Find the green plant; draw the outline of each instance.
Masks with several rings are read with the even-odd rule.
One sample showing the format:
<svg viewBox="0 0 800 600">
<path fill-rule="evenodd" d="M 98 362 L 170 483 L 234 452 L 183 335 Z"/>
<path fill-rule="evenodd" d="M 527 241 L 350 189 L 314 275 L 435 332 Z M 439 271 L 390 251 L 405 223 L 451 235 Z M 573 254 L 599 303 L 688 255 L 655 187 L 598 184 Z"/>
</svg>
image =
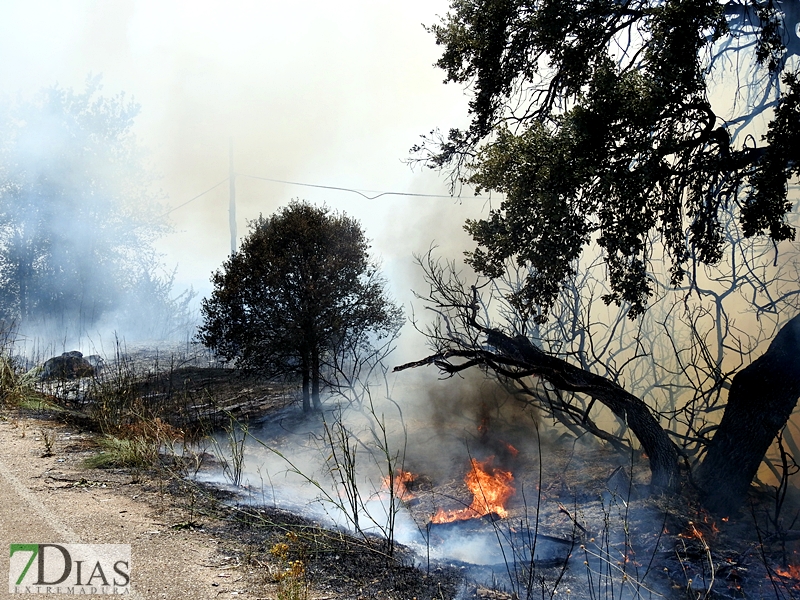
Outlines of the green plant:
<svg viewBox="0 0 800 600">
<path fill-rule="evenodd" d="M 109 435 L 105 435 L 98 440 L 101 450 L 98 454 L 86 459 L 83 464 L 88 468 L 108 468 L 119 467 L 150 468 L 158 461 L 158 446 L 151 437 L 143 435 L 138 435 L 128 438 L 120 438 Z"/>
<path fill-rule="evenodd" d="M 12 356 L 13 344 L 13 333 L 0 328 L 0 406 L 19 406 L 36 410 L 41 410 L 45 402 L 44 398 L 33 390 L 34 378 L 29 377 L 24 373 L 18 360 Z"/>
<path fill-rule="evenodd" d="M 0 405 L 5 404 L 16 404 L 24 395 L 25 386 L 22 383 L 20 375 L 13 362 L 8 356 L 0 355 Z"/>
</svg>

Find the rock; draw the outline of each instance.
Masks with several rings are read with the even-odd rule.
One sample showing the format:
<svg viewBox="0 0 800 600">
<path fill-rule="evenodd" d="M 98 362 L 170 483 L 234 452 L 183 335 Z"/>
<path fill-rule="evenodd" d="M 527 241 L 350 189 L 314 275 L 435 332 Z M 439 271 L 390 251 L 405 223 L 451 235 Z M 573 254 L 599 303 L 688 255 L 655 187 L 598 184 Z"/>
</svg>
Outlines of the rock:
<svg viewBox="0 0 800 600">
<path fill-rule="evenodd" d="M 66 380 L 92 376 L 97 372 L 97 368 L 88 359 L 83 357 L 82 353 L 78 351 L 70 351 L 62 354 L 61 356 L 48 359 L 44 364 L 40 376 L 41 381 L 56 379 Z M 95 355 L 98 360 L 102 363 L 102 359 Z"/>
<path fill-rule="evenodd" d="M 105 364 L 103 359 L 101 356 L 94 354 L 96 355 L 91 355 L 84 357 L 87 362 L 94 368 L 96 374 L 100 372 L 104 367 Z"/>
</svg>

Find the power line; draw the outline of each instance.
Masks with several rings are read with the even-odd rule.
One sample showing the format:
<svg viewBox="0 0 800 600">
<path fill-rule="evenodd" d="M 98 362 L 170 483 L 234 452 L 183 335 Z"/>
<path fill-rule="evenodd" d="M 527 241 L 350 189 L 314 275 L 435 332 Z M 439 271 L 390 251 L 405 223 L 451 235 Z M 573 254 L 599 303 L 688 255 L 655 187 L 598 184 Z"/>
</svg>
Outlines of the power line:
<svg viewBox="0 0 800 600">
<path fill-rule="evenodd" d="M 390 195 L 397 196 L 418 197 L 425 198 L 444 198 L 451 199 L 455 198 L 466 199 L 482 199 L 476 196 L 465 197 L 461 196 L 442 195 L 387 191 L 365 190 L 343 187 L 308 183 L 276 179 L 238 173 L 234 175 L 238 177 L 243 177 L 277 183 L 322 189 L 355 193 L 366 199 L 371 200 Z M 230 176 L 226 178 L 196 196 L 169 210 L 158 218 L 162 218 L 179 209 L 193 202 L 231 179 Z M 376 194 L 371 196 L 366 194 Z"/>
<path fill-rule="evenodd" d="M 159 218 L 162 218 L 179 209 L 198 199 L 207 193 L 213 190 L 229 180 L 229 178 L 227 177 L 221 181 L 208 189 L 187 201 L 169 210 L 160 216 Z"/>
<path fill-rule="evenodd" d="M 352 192 L 360 195 L 366 199 L 373 200 L 383 196 L 390 195 L 414 197 L 441 198 L 454 198 L 454 196 L 446 195 L 427 194 L 400 192 L 368 190 L 361 190 L 350 188 L 326 185 L 297 182 L 243 174 L 237 174 L 238 176 L 278 183 L 331 190 Z M 369 197 L 366 193 L 377 194 Z M 465 199 L 475 199 L 478 197 L 469 197 Z"/>
</svg>

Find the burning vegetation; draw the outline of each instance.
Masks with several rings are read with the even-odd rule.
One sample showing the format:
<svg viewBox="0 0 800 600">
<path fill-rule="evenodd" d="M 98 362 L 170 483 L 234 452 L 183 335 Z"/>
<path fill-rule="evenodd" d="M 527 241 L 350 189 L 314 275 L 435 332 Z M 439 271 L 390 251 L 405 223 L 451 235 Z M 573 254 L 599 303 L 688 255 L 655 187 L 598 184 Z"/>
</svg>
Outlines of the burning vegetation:
<svg viewBox="0 0 800 600">
<path fill-rule="evenodd" d="M 489 515 L 496 515 L 501 518 L 508 517 L 508 512 L 505 505 L 514 494 L 516 490 L 512 485 L 514 478 L 511 472 L 492 466 L 493 456 L 483 461 L 471 458 L 471 468 L 465 478 L 465 484 L 474 497 L 469 506 L 463 509 L 447 510 L 440 507 L 431 519 L 431 523 L 438 524 L 477 518 Z"/>
<path fill-rule="evenodd" d="M 642 455 L 628 455 L 628 464 L 614 449 L 595 442 L 568 437 L 557 429 L 540 425 L 540 439 L 535 443 L 519 423 L 536 415 L 521 413 L 501 395 L 491 411 L 485 401 L 487 389 L 466 381 L 476 392 L 456 394 L 468 400 L 469 410 L 449 410 L 443 401 L 437 419 L 410 416 L 407 423 L 409 439 L 401 461 L 393 450 L 385 455 L 396 461 L 376 479 L 378 492 L 369 496 L 373 519 L 380 522 L 380 506 L 393 510 L 394 525 L 377 536 L 352 530 L 353 538 L 317 531 L 313 539 L 302 538 L 309 522 L 320 518 L 309 495 L 294 509 L 304 519 L 294 551 L 278 556 L 280 583 L 305 586 L 334 585 L 361 575 L 362 565 L 369 563 L 371 569 L 385 568 L 389 535 L 393 536 L 396 560 L 423 564 L 423 572 L 397 567 L 397 581 L 408 587 L 415 577 L 430 587 L 429 572 L 461 573 L 473 581 L 475 593 L 489 598 L 488 582 L 525 598 L 532 583 L 550 591 L 570 590 L 573 597 L 589 598 L 600 585 L 621 586 L 621 597 L 669 597 L 677 593 L 695 598 L 794 597 L 800 589 L 800 568 L 794 552 L 799 537 L 792 523 L 774 515 L 774 496 L 754 494 L 754 515 L 713 516 L 684 496 L 651 497 L 647 495 L 648 467 Z M 278 424 L 272 429 L 249 429 L 249 433 L 288 457 L 307 443 L 308 435 L 287 435 L 293 427 L 307 431 L 317 421 L 274 399 L 260 416 Z M 154 418 L 171 418 L 175 428 L 187 427 L 176 414 L 204 414 L 193 403 L 206 401 L 208 394 L 193 390 L 185 369 L 168 381 L 183 385 L 180 401 L 191 404 L 181 411 L 165 402 L 166 395 L 148 379 L 131 386 L 130 401 L 145 406 Z M 248 516 L 247 537 L 268 550 L 285 541 L 285 529 L 274 521 L 295 518 L 273 510 L 267 514 L 257 510 Z M 218 402 L 224 394 L 242 395 L 230 370 L 196 368 L 192 372 Z M 359 436 L 354 418 L 363 412 L 343 413 L 341 425 L 352 437 L 341 441 L 362 452 L 370 448 L 369 436 Z M 258 468 L 274 474 L 281 469 L 257 459 Z M 242 488 L 247 492 L 248 464 L 239 475 Z M 357 454 L 350 455 L 354 472 L 364 467 Z M 456 587 L 450 578 L 445 598 L 453 598 Z M 250 378 L 240 382 L 261 397 Z M 389 583 L 372 588 L 391 595 Z M 258 458 L 253 446 L 245 454 Z M 253 565 L 267 564 L 261 555 Z M 286 484 L 274 479 L 277 491 Z M 262 497 L 264 504 L 278 501 Z"/>
<path fill-rule="evenodd" d="M 306 415 L 292 422 L 306 436 L 258 437 L 284 463 L 264 470 L 289 472 L 314 493 L 297 504 L 308 521 L 325 518 L 353 535 L 322 546 L 269 540 L 286 582 L 304 583 L 349 561 L 346 578 L 359 568 L 364 549 L 392 575 L 402 572 L 423 579 L 438 565 L 460 563 L 474 580 L 495 582 L 500 572 L 513 598 L 574 593 L 579 597 L 793 598 L 800 587 L 798 496 L 789 479 L 800 471 L 798 443 L 789 421 L 800 396 L 800 328 L 797 249 L 778 257 L 777 244 L 795 239 L 796 197 L 787 195 L 797 174 L 799 90 L 798 59 L 796 2 L 497 3 L 457 1 L 433 31 L 444 53 L 437 65 L 471 94 L 471 128 L 426 140 L 415 149 L 429 166 L 452 169 L 451 180 L 503 195 L 503 202 L 483 218 L 466 222 L 474 247 L 465 255 L 477 278 L 468 282 L 454 262 L 429 255 L 419 260 L 427 290 L 416 295 L 436 317 L 425 332 L 434 354 L 395 369 L 434 365 L 448 377 L 476 370 L 507 387 L 496 397 L 458 395 L 457 404 L 413 415 L 420 443 L 392 440 L 392 427 L 408 432 L 404 414 L 394 423 L 375 412 L 367 373 L 388 374 L 383 363 L 403 322 L 356 219 L 299 201 L 254 224 L 250 235 L 213 276 L 214 293 L 203 302 L 202 342 L 236 366 L 297 385 Z M 108 195 L 145 175 L 115 157 L 135 155 L 127 130 L 138 109 L 121 97 L 85 105 L 82 112 L 110 135 L 96 135 L 86 125 L 46 135 L 55 107 L 60 118 L 99 92 L 99 80 L 82 96 L 56 87 L 14 119 L 6 148 L 7 180 L 3 190 L 0 315 L 23 322 L 75 320 L 92 328 L 120 310 L 134 321 L 181 320 L 187 303 L 170 297 L 172 279 L 160 277 L 148 245 L 163 229 L 157 203 L 144 186 Z M 250 398 L 227 406 L 204 392 L 193 395 L 188 371 L 176 377 L 102 381 L 64 407 L 89 413 L 106 436 L 127 434 L 139 461 L 158 468 L 164 446 L 184 438 L 172 379 L 180 379 L 181 415 L 214 428 L 214 413 L 229 417 L 217 464 L 234 487 L 247 489 L 251 428 L 234 423 L 233 408 L 284 422 L 287 413 L 250 410 Z M 712 81 L 733 76 L 735 107 L 717 107 Z M 70 177 L 99 157 L 114 166 L 112 179 Z M 321 483 L 306 438 L 320 442 L 327 481 Z M 342 402 L 332 424 L 327 421 L 325 387 Z M 26 160 L 31 138 L 54 152 Z M 763 464 L 772 471 L 771 486 L 758 477 Z M 62 227 L 51 215 L 81 216 Z M 53 189 L 53 182 L 75 180 L 74 189 Z M 402 567 L 425 560 L 428 573 Z M 288 522 L 257 525 L 283 531 Z M 728 73 L 723 63 L 749 66 Z M 171 467 L 185 459 L 176 452 Z"/>
<path fill-rule="evenodd" d="M 417 477 L 409 471 L 401 469 L 396 469 L 393 474 L 383 477 L 383 489 L 387 490 L 392 489 L 394 497 L 404 502 L 410 502 L 415 498 L 414 493 L 410 490 L 410 486 L 416 481 Z"/>
</svg>

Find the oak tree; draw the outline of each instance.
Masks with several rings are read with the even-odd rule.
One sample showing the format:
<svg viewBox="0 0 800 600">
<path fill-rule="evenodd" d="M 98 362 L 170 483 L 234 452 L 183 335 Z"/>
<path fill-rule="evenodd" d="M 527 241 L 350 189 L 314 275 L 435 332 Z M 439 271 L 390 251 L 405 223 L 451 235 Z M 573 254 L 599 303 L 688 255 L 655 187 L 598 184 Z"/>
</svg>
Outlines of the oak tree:
<svg viewBox="0 0 800 600">
<path fill-rule="evenodd" d="M 581 274 L 579 268 L 598 256 L 604 271 L 594 288 L 578 293 L 578 305 L 587 308 L 596 295 L 632 318 L 641 317 L 666 287 L 683 290 L 685 299 L 705 288 L 708 269 L 740 262 L 740 241 L 762 236 L 785 249 L 795 236 L 788 182 L 800 173 L 800 81 L 798 77 L 798 3 L 777 1 L 657 0 L 562 2 L 554 0 L 452 0 L 449 13 L 430 29 L 443 51 L 438 63 L 449 81 L 464 85 L 470 98 L 470 126 L 431 134 L 413 149 L 419 161 L 448 171 L 454 188 L 463 183 L 501 194 L 501 201 L 485 218 L 466 222 L 476 245 L 466 260 L 480 274 L 498 282 L 511 270 L 522 275 L 504 293 L 515 324 L 503 329 L 492 323 L 476 290 L 460 290 L 433 261 L 424 266 L 431 289 L 428 299 L 462 324 L 458 335 L 451 329 L 435 329 L 432 336 L 436 353 L 427 359 L 449 373 L 478 364 L 517 381 L 535 374 L 555 389 L 603 404 L 633 431 L 648 454 L 657 488 L 677 485 L 679 449 L 652 407 L 622 385 L 624 376 L 595 373 L 585 365 L 543 352 L 531 339 Z M 701 429 L 714 435 L 696 475 L 710 505 L 727 508 L 740 502 L 770 443 L 783 427 L 798 399 L 796 321 L 783 313 L 784 328 L 761 359 L 735 373 L 717 377 L 715 392 L 728 391 L 726 415 L 718 425 Z"/>
</svg>

